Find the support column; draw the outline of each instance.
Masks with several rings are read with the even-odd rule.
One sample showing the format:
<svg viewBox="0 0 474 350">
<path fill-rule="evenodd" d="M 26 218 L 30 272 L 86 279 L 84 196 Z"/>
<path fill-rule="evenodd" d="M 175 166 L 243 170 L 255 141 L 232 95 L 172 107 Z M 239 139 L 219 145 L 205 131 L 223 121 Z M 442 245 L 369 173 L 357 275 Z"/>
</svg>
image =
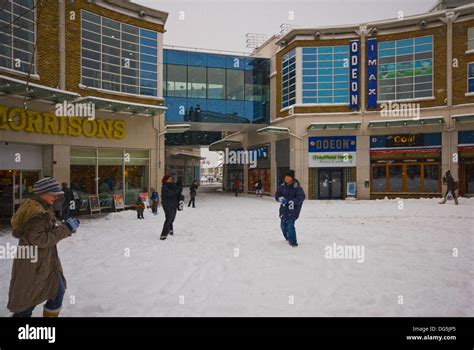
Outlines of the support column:
<svg viewBox="0 0 474 350">
<path fill-rule="evenodd" d="M 53 145 L 53 176 L 59 183 L 66 182 L 70 183 L 70 145 Z"/>
<path fill-rule="evenodd" d="M 277 185 L 277 169 L 276 154 L 277 150 L 276 147 L 276 143 L 277 142 L 274 141 L 270 142 L 270 159 L 271 179 L 271 194 L 276 191 Z"/>
<path fill-rule="evenodd" d="M 358 199 L 370 199 L 370 185 L 367 189 L 365 186 L 365 181 L 370 181 L 370 170 L 371 172 L 370 163 L 370 135 L 358 135 L 356 139 L 357 144 L 356 157 L 356 177 L 357 195 L 356 193 Z"/>
</svg>

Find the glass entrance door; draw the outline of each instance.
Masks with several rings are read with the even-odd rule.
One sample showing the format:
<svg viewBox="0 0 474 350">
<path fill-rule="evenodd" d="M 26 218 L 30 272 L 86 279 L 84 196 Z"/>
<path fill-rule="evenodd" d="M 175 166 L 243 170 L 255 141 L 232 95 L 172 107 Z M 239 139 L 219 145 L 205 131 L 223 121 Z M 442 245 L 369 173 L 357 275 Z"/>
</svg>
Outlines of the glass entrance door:
<svg viewBox="0 0 474 350">
<path fill-rule="evenodd" d="M 25 200 L 33 196 L 33 184 L 40 179 L 40 170 L 35 170 L 31 171 L 25 170 L 22 171 L 18 170 L 0 170 L 0 218 L 10 218 L 14 213 Z"/>
<path fill-rule="evenodd" d="M 342 176 L 342 169 L 333 169 L 330 168 L 326 169 L 320 169 L 318 179 L 319 177 L 319 187 L 318 185 L 319 193 L 318 199 L 342 199 L 342 185 L 343 181 Z"/>
</svg>

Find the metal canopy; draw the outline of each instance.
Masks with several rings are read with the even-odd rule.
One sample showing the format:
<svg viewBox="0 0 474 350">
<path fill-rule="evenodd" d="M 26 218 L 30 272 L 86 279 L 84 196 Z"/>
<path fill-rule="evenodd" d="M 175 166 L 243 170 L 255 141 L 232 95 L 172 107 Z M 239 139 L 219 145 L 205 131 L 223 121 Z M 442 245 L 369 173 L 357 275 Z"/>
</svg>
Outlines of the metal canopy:
<svg viewBox="0 0 474 350">
<path fill-rule="evenodd" d="M 269 134 L 286 135 L 290 134 L 290 129 L 285 127 L 267 126 L 268 127 L 261 128 L 257 130 L 257 133 L 260 134 Z"/>
<path fill-rule="evenodd" d="M 242 144 L 240 141 L 228 140 L 223 139 L 225 140 L 220 140 L 215 142 L 210 145 L 209 146 L 209 150 L 214 152 L 219 151 L 223 151 L 226 149 L 234 149 L 241 148 Z"/>
<path fill-rule="evenodd" d="M 136 115 L 144 115 L 152 117 L 162 113 L 168 108 L 163 106 L 142 104 L 138 103 L 134 103 L 125 101 L 108 99 L 90 96 L 87 96 L 75 102 L 88 103 L 94 103 L 96 110 L 104 110 L 102 111 L 129 113 Z"/>
<path fill-rule="evenodd" d="M 474 122 L 474 115 L 453 115 L 452 118 L 456 123 L 473 122 Z"/>
<path fill-rule="evenodd" d="M 48 101 L 56 103 L 77 99 L 80 95 L 76 93 L 32 83 L 28 83 L 28 88 L 26 81 L 16 79 L 1 75 L 0 78 L 0 96 L 15 96 L 24 97 L 26 96 L 29 101 L 34 100 L 39 100 Z"/>
<path fill-rule="evenodd" d="M 310 123 L 307 129 L 310 130 L 344 130 L 348 129 L 355 130 L 360 128 L 361 124 L 361 122 L 319 122 L 315 123 Z"/>
<path fill-rule="evenodd" d="M 426 117 L 428 118 L 410 119 L 398 119 L 390 120 L 370 121 L 368 125 L 369 128 L 384 128 L 397 127 L 412 126 L 435 125 L 439 125 L 444 124 L 444 117 Z"/>
</svg>

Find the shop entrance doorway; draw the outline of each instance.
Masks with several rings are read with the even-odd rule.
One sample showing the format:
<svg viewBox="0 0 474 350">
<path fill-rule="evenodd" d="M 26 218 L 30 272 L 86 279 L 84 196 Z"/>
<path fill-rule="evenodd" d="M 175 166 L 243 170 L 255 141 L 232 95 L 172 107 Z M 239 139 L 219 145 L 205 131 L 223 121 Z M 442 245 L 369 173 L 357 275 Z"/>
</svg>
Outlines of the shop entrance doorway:
<svg viewBox="0 0 474 350">
<path fill-rule="evenodd" d="M 343 179 L 343 174 L 342 169 L 336 168 L 326 168 L 322 169 L 319 169 L 319 177 L 318 175 L 319 183 L 319 187 L 318 185 L 319 192 L 318 199 L 342 199 L 342 195 L 343 193 L 342 189 Z"/>
<path fill-rule="evenodd" d="M 10 218 L 25 200 L 34 196 L 33 191 L 33 184 L 40 179 L 41 170 L 0 170 L 0 219 L 5 219 Z"/>
</svg>

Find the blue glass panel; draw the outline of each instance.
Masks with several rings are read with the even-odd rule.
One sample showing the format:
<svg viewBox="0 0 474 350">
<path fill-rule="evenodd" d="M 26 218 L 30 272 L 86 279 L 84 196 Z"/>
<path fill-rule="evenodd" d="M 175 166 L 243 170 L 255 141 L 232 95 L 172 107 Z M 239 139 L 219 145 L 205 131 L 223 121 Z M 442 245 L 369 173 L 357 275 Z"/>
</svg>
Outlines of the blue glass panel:
<svg viewBox="0 0 474 350">
<path fill-rule="evenodd" d="M 332 96 L 332 91 L 330 90 L 318 90 L 318 96 L 322 97 L 331 96 Z"/>
<path fill-rule="evenodd" d="M 397 55 L 399 55 L 412 54 L 413 52 L 413 46 L 409 46 L 411 47 L 407 47 L 397 48 Z"/>
<path fill-rule="evenodd" d="M 157 84 L 157 82 L 152 80 L 149 80 L 141 79 L 140 82 L 141 87 L 154 88 L 156 88 Z"/>
<path fill-rule="evenodd" d="M 157 49 L 148 47 L 141 46 L 140 48 L 140 52 L 143 53 L 150 55 L 158 56 L 157 55 Z"/>
<path fill-rule="evenodd" d="M 335 75 L 334 78 L 334 82 L 347 82 L 347 84 L 349 80 L 347 75 Z"/>
<path fill-rule="evenodd" d="M 379 57 L 386 57 L 395 56 L 395 49 L 389 49 L 387 50 L 380 50 L 379 53 Z"/>
<path fill-rule="evenodd" d="M 316 97 L 317 95 L 317 91 L 315 90 L 303 90 L 302 95 L 304 97 Z"/>
<path fill-rule="evenodd" d="M 187 109 L 187 102 L 186 98 L 167 97 L 165 100 L 165 104 L 168 109 L 166 112 L 166 120 L 169 121 L 176 121 L 180 122 L 184 121 Z"/>
<path fill-rule="evenodd" d="M 468 92 L 474 92 L 474 78 L 473 80 L 472 78 L 468 80 Z"/>
<path fill-rule="evenodd" d="M 317 98 L 303 97 L 303 103 L 317 103 Z"/>
<path fill-rule="evenodd" d="M 157 74 L 152 72 L 145 71 L 141 71 L 140 73 L 140 77 L 143 78 L 154 80 L 157 80 Z"/>
<path fill-rule="evenodd" d="M 303 83 L 317 82 L 315 81 L 317 81 L 317 77 L 315 76 L 303 76 Z"/>
<path fill-rule="evenodd" d="M 319 47 L 318 50 L 319 57 L 321 57 L 322 54 L 328 54 L 332 53 L 332 47 Z"/>
<path fill-rule="evenodd" d="M 314 62 L 303 62 L 302 65 L 303 68 L 315 68 L 315 64 L 317 63 Z"/>
<path fill-rule="evenodd" d="M 224 122 L 226 110 L 225 100 L 221 100 L 209 99 L 207 101 L 207 113 L 209 121 Z"/>
<path fill-rule="evenodd" d="M 333 88 L 333 84 L 331 83 L 320 83 L 319 82 L 318 89 L 327 90 L 332 90 Z"/>
<path fill-rule="evenodd" d="M 334 90 L 334 96 L 347 96 L 345 97 L 349 96 L 349 89 L 342 89 L 340 90 Z"/>
<path fill-rule="evenodd" d="M 333 62 L 329 61 L 320 61 L 317 63 L 317 67 L 320 68 L 332 68 L 332 66 Z"/>
<path fill-rule="evenodd" d="M 318 83 L 332 82 L 332 76 L 328 75 L 319 75 L 318 78 Z"/>
<path fill-rule="evenodd" d="M 318 99 L 318 103 L 333 103 L 333 101 L 332 97 L 321 97 Z"/>
<path fill-rule="evenodd" d="M 469 78 L 473 78 L 474 76 L 474 63 L 469 63 L 468 66 L 468 74 Z"/>
<path fill-rule="evenodd" d="M 343 45 L 345 46 L 338 46 L 334 47 L 334 53 L 348 53 L 349 49 L 347 45 Z"/>
<path fill-rule="evenodd" d="M 207 103 L 207 99 L 195 99 L 189 98 L 187 102 L 187 107 L 186 114 L 183 121 L 196 122 L 204 122 L 208 121 L 207 108 L 208 110 Z"/>
<path fill-rule="evenodd" d="M 207 54 L 207 65 L 208 67 L 221 68 L 225 68 L 226 66 L 226 57 L 222 55 L 212 54 Z"/>
<path fill-rule="evenodd" d="M 337 89 L 344 89 L 348 87 L 348 82 L 335 82 L 334 84 L 334 88 Z"/>
<path fill-rule="evenodd" d="M 415 39 L 411 38 L 409 39 L 405 39 L 396 41 L 396 47 L 398 48 L 402 47 L 413 46 L 414 40 Z"/>
<path fill-rule="evenodd" d="M 433 41 L 433 37 L 431 36 L 424 36 L 426 37 L 421 37 L 415 38 L 415 45 L 425 44 L 432 43 Z"/>
<path fill-rule="evenodd" d="M 303 90 L 317 89 L 316 88 L 316 84 L 314 83 L 303 83 Z"/>
<path fill-rule="evenodd" d="M 140 44 L 143 45 L 149 46 L 153 48 L 156 48 L 157 46 L 157 41 L 144 38 L 141 38 L 140 40 Z"/>
<path fill-rule="evenodd" d="M 378 45 L 379 49 L 382 50 L 387 49 L 391 49 L 395 48 L 395 41 L 388 41 L 386 42 L 379 42 Z"/>
<path fill-rule="evenodd" d="M 145 38 L 151 39 L 156 41 L 157 39 L 157 33 L 149 30 L 144 29 L 140 29 L 140 35 L 143 37 L 147 37 Z"/>
<path fill-rule="evenodd" d="M 303 62 L 306 61 L 316 61 L 317 59 L 317 55 L 303 55 Z"/>
<path fill-rule="evenodd" d="M 165 50 L 167 59 L 166 63 L 171 64 L 176 64 L 187 65 L 187 52 L 183 51 L 175 50 Z"/>
<path fill-rule="evenodd" d="M 141 54 L 140 56 L 140 60 L 144 62 L 150 63 L 157 64 L 157 58 L 156 56 L 152 56 Z"/>
<path fill-rule="evenodd" d="M 155 65 L 145 63 L 141 63 L 140 66 L 141 69 L 144 70 L 155 72 L 157 71 L 157 66 Z"/>
<path fill-rule="evenodd" d="M 318 70 L 315 69 L 303 69 L 303 76 L 310 75 L 316 75 L 316 71 Z"/>
<path fill-rule="evenodd" d="M 241 123 L 246 121 L 245 116 L 245 109 L 244 102 L 242 101 L 233 101 L 227 100 L 226 103 L 226 120 L 231 123 Z"/>
<path fill-rule="evenodd" d="M 334 60 L 340 60 L 345 61 L 343 60 L 348 60 L 349 58 L 347 54 L 334 54 Z"/>
<path fill-rule="evenodd" d="M 226 59 L 226 66 L 227 68 L 236 69 L 244 69 L 245 67 L 245 57 L 239 56 L 227 56 Z"/>
<path fill-rule="evenodd" d="M 335 96 L 334 99 L 334 103 L 347 103 L 349 102 L 349 98 L 347 94 L 346 96 Z"/>
<path fill-rule="evenodd" d="M 432 45 L 430 44 L 427 44 L 423 45 L 419 45 L 415 47 L 415 51 L 416 53 L 432 51 Z"/>
<path fill-rule="evenodd" d="M 156 89 L 144 88 L 140 88 L 140 94 L 145 95 L 153 96 L 157 96 L 157 91 Z"/>
<path fill-rule="evenodd" d="M 303 48 L 302 50 L 303 54 L 316 54 L 317 52 L 317 48 Z"/>
<path fill-rule="evenodd" d="M 319 54 L 318 59 L 318 61 L 331 61 L 332 59 L 332 54 Z"/>
<path fill-rule="evenodd" d="M 207 63 L 207 56 L 205 53 L 195 52 L 188 52 L 188 65 L 195 66 L 205 67 Z"/>
</svg>

